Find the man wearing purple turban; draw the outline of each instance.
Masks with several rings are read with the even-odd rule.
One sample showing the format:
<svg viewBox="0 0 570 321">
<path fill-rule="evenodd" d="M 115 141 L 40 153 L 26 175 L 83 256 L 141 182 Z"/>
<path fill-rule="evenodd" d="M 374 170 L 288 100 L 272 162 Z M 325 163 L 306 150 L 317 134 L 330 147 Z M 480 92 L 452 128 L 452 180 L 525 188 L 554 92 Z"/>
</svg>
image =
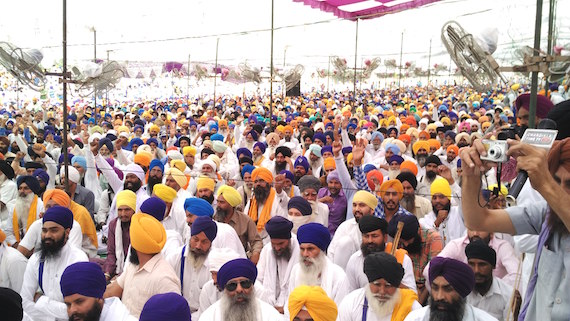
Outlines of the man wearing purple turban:
<svg viewBox="0 0 570 321">
<path fill-rule="evenodd" d="M 429 273 L 429 281 L 431 285 L 431 293 L 429 299 L 429 305 L 418 310 L 411 311 L 405 319 L 405 321 L 418 321 L 422 320 L 437 321 L 435 320 L 491 321 L 496 319 L 484 311 L 474 307 L 466 303 L 466 298 L 471 292 L 475 284 L 475 278 L 474 273 L 470 266 L 460 261 L 448 258 L 436 257 L 430 262 Z"/>
</svg>

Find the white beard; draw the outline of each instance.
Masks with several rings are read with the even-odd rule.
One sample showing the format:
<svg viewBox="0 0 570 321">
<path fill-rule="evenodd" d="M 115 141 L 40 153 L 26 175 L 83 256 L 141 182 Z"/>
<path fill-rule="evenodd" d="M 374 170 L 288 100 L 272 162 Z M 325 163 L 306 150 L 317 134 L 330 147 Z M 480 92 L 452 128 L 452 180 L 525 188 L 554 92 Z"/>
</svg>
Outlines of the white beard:
<svg viewBox="0 0 570 321">
<path fill-rule="evenodd" d="M 18 223 L 19 227 L 25 230 L 27 226 L 27 222 L 29 211 L 31 207 L 31 204 L 35 195 L 34 193 L 29 193 L 26 197 L 22 197 L 18 196 L 16 199 L 15 208 L 18 218 Z"/>
<path fill-rule="evenodd" d="M 301 268 L 298 278 L 301 285 L 316 286 L 320 286 L 321 282 L 320 277 L 326 263 L 326 258 L 322 250 L 317 257 L 313 259 L 300 257 L 299 263 Z M 309 259 L 313 263 L 307 266 L 303 261 Z"/>
<path fill-rule="evenodd" d="M 223 320 L 228 321 L 258 321 L 258 304 L 256 299 L 255 290 L 253 287 L 249 295 L 249 301 L 246 303 L 240 303 L 242 304 L 234 303 L 233 300 L 225 291 L 222 295 L 220 301 L 220 306 L 222 313 Z"/>
<path fill-rule="evenodd" d="M 371 292 L 369 283 L 365 285 L 365 295 L 368 301 L 368 304 L 371 309 L 378 318 L 382 318 L 387 316 L 391 316 L 394 311 L 395 304 L 399 303 L 401 297 L 400 289 L 396 289 L 396 291 L 391 297 L 391 298 L 384 302 L 379 301 L 375 294 Z"/>
<path fill-rule="evenodd" d="M 189 255 L 190 253 L 189 259 L 192 266 L 195 270 L 199 270 L 204 264 L 205 260 L 206 261 L 208 254 L 201 256 L 196 256 L 190 251 Z"/>
<path fill-rule="evenodd" d="M 396 179 L 396 178 L 400 173 L 400 171 L 398 170 L 389 170 L 388 175 L 390 180 Z"/>
</svg>

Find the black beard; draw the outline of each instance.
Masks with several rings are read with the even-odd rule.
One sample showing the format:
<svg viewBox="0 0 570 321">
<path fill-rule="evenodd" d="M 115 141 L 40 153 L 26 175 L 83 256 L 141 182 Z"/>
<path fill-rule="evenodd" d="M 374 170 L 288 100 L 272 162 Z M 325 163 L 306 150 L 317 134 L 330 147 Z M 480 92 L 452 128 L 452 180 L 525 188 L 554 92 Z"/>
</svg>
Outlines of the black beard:
<svg viewBox="0 0 570 321">
<path fill-rule="evenodd" d="M 213 194 L 209 196 L 204 195 L 199 198 L 201 198 L 207 201 L 211 204 L 212 204 L 214 200 L 214 196 Z"/>
<path fill-rule="evenodd" d="M 288 162 L 277 162 L 276 160 L 275 165 L 275 171 L 276 173 L 280 173 L 282 171 L 286 169 L 287 163 Z"/>
<path fill-rule="evenodd" d="M 72 314 L 69 318 L 69 321 L 76 321 L 80 320 L 85 321 L 96 321 L 100 320 L 100 316 L 102 312 L 103 305 L 98 302 L 95 302 L 92 309 L 91 309 L 85 314 L 76 313 Z"/>
<path fill-rule="evenodd" d="M 140 263 L 138 255 L 135 249 L 131 248 L 130 257 L 129 255 L 129 260 L 132 264 L 137 265 Z"/>
<path fill-rule="evenodd" d="M 420 167 L 424 167 L 425 165 L 426 160 L 428 156 L 424 154 L 420 154 L 416 156 L 416 161 L 417 159 L 418 164 Z"/>
<path fill-rule="evenodd" d="M 6 155 L 8 152 L 8 148 L 7 146 L 5 147 L 0 149 L 0 153 L 3 153 L 1 154 Z"/>
<path fill-rule="evenodd" d="M 269 196 L 270 190 L 269 188 L 267 189 L 261 186 L 256 186 L 258 187 L 254 187 L 254 195 L 258 204 L 266 203 L 265 202 Z"/>
<path fill-rule="evenodd" d="M 44 138 L 40 137 L 38 137 L 37 136 L 36 141 L 38 144 L 43 144 L 44 142 Z"/>
<path fill-rule="evenodd" d="M 148 188 L 151 192 L 152 191 L 154 186 L 162 182 L 162 177 L 158 178 L 160 177 L 153 176 L 149 176 L 148 179 Z"/>
<path fill-rule="evenodd" d="M 448 202 L 447 205 L 445 205 L 443 209 L 440 210 L 446 210 L 448 213 L 449 216 L 449 212 L 451 208 L 451 202 Z M 439 210 L 436 209 L 435 206 L 432 205 L 432 209 L 435 215 L 436 217 Z"/>
<path fill-rule="evenodd" d="M 474 290 L 483 295 L 487 293 L 492 285 L 493 280 L 493 276 L 491 275 L 492 276 L 488 276 L 486 280 L 482 283 L 478 283 L 476 282 L 474 286 Z M 479 277 L 483 275 L 477 273 L 475 277 Z"/>
<path fill-rule="evenodd" d="M 409 252 L 407 253 L 413 254 L 417 254 L 421 252 L 422 248 L 421 236 L 418 234 L 414 237 L 414 241 L 408 245 L 403 247 L 407 251 Z"/>
<path fill-rule="evenodd" d="M 139 180 L 138 179 L 136 183 L 126 182 L 124 184 L 124 189 L 133 191 L 135 193 L 141 188 L 142 184 L 143 183 Z"/>
<path fill-rule="evenodd" d="M 435 139 L 437 137 L 437 133 L 432 133 L 434 132 L 430 133 L 430 137 L 431 139 Z"/>
<path fill-rule="evenodd" d="M 216 213 L 215 217 L 216 221 L 220 222 L 224 222 L 226 218 L 228 215 L 228 211 L 222 209 L 218 207 L 216 209 Z"/>
<path fill-rule="evenodd" d="M 275 249 L 273 249 L 273 252 L 276 257 L 285 259 L 285 260 L 289 261 L 289 258 L 290 260 L 292 254 L 290 246 L 287 246 L 279 252 L 275 251 Z"/>
<path fill-rule="evenodd" d="M 448 303 L 444 301 L 434 301 L 431 295 L 429 301 L 430 310 L 430 314 L 429 321 L 461 321 L 463 318 L 465 310 L 466 300 L 462 298 L 451 303 Z M 442 310 L 438 309 L 438 307 L 443 307 L 446 309 Z"/>
<path fill-rule="evenodd" d="M 11 152 L 15 154 L 16 154 L 20 151 L 19 147 L 13 145 L 11 149 Z"/>
<path fill-rule="evenodd" d="M 50 257 L 52 257 L 58 254 L 61 250 L 65 244 L 65 236 L 58 240 L 50 239 L 52 243 L 48 245 L 45 241 L 45 239 L 41 239 L 41 252 L 42 252 L 41 256 L 45 258 Z"/>
<path fill-rule="evenodd" d="M 432 181 L 436 178 L 437 174 L 433 171 L 429 170 L 431 171 L 426 171 L 426 175 L 429 180 Z"/>
<path fill-rule="evenodd" d="M 296 171 L 295 172 L 293 185 L 294 184 L 296 185 L 300 179 L 301 178 L 306 174 L 301 174 L 300 172 Z"/>
<path fill-rule="evenodd" d="M 365 243 L 361 244 L 361 251 L 363 255 L 364 256 L 368 256 L 369 254 L 383 252 L 385 249 L 385 243 L 382 243 L 379 245 L 373 243 L 369 244 L 363 244 Z"/>
<path fill-rule="evenodd" d="M 467 147 L 470 145 L 467 143 L 458 143 L 457 145 L 459 149 L 464 148 L 462 147 Z"/>
<path fill-rule="evenodd" d="M 478 236 L 474 236 L 470 238 L 469 237 L 470 242 L 472 242 L 476 240 L 480 240 L 484 242 L 488 245 L 490 241 L 491 237 L 491 235 L 489 235 L 485 238 L 482 238 Z"/>
</svg>

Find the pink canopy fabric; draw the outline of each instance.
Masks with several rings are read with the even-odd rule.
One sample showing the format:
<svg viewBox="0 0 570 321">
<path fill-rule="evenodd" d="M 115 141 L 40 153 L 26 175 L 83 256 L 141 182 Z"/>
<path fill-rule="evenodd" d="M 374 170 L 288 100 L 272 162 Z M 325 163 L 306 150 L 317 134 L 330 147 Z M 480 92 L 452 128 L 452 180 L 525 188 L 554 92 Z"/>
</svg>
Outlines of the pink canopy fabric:
<svg viewBox="0 0 570 321">
<path fill-rule="evenodd" d="M 358 17 L 364 18 L 366 19 L 379 17 L 383 15 L 418 7 L 442 0 L 292 0 L 295 2 L 301 2 L 314 8 L 318 8 L 322 11 L 329 12 L 340 18 L 354 20 Z"/>
</svg>

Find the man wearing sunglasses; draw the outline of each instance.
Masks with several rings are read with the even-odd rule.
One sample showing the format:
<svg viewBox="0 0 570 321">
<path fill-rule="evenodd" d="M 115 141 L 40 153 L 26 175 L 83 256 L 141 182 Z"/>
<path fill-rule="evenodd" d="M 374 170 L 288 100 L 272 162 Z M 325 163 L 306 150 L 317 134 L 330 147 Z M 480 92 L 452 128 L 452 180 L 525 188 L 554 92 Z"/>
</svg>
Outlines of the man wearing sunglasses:
<svg viewBox="0 0 570 321">
<path fill-rule="evenodd" d="M 312 175 L 305 175 L 299 180 L 297 184 L 299 187 L 301 194 L 301 196 L 311 204 L 312 212 L 314 217 L 313 221 L 321 224 L 328 227 L 329 208 L 326 204 L 317 202 L 317 196 L 321 186 L 320 180 Z"/>
<path fill-rule="evenodd" d="M 257 298 L 256 299 L 254 285 L 257 275 L 257 268 L 250 260 L 239 258 L 230 261 L 224 264 L 219 270 L 217 274 L 217 282 L 219 290 L 223 292 L 221 299 L 204 311 L 200 318 L 201 321 L 270 321 L 282 319 L 282 315 L 272 306 Z"/>
</svg>

